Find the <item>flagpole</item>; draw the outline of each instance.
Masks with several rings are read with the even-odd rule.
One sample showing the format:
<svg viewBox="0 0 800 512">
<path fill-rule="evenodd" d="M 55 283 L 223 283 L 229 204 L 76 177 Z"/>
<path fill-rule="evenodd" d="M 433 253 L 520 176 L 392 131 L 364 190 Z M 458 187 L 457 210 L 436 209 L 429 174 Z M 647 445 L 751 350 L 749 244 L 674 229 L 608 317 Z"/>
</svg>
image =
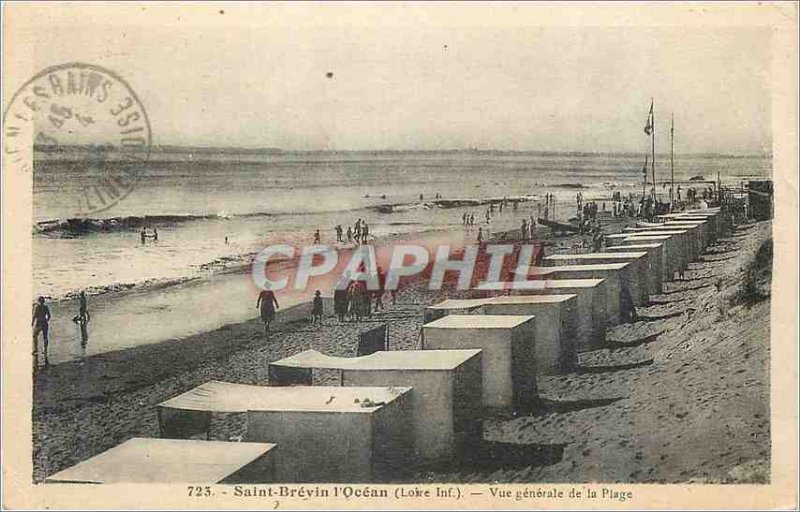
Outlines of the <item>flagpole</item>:
<svg viewBox="0 0 800 512">
<path fill-rule="evenodd" d="M 671 118 L 671 126 L 670 130 L 671 142 L 671 180 L 670 197 L 670 201 L 671 205 L 673 204 L 674 182 L 674 113 L 672 113 Z"/>
<path fill-rule="evenodd" d="M 653 201 L 655 201 L 656 193 L 655 161 L 655 117 L 653 100 L 651 97 L 652 119 L 651 133 L 652 151 L 652 157 L 651 155 L 652 163 L 652 189 Z"/>
</svg>

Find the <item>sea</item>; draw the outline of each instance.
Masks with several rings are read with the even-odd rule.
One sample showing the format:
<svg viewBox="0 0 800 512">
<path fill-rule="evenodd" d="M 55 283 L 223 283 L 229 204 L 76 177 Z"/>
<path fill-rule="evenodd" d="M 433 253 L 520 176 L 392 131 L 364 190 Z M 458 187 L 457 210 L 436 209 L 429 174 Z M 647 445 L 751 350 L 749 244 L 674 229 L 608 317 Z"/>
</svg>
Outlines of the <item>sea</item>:
<svg viewBox="0 0 800 512">
<path fill-rule="evenodd" d="M 520 200 L 520 210 L 494 216 L 491 230 L 518 228 L 522 215 L 538 214 L 546 192 L 556 196 L 556 218 L 567 219 L 575 214 L 575 196 L 580 191 L 584 201 L 608 202 L 615 191 L 638 198 L 642 191 L 644 154 L 528 153 L 481 151 L 415 152 L 292 152 L 199 148 L 153 149 L 131 194 L 101 214 L 76 219 L 74 193 L 93 178 L 70 158 L 51 152 L 36 155 L 33 180 L 33 283 L 35 296 L 46 296 L 66 318 L 79 290 L 88 293 L 93 314 L 89 347 L 75 346 L 76 329 L 63 319 L 54 319 L 53 339 L 62 339 L 66 348 L 53 343 L 55 362 L 184 336 L 255 316 L 252 293 L 242 282 L 252 256 L 269 244 L 282 243 L 298 246 L 312 243 L 315 230 L 319 229 L 323 243 L 336 243 L 334 228 L 339 223 L 345 230 L 359 218 L 368 223 L 373 243 L 394 236 L 423 236 L 462 228 L 463 213 L 475 214 L 477 227 L 482 225 L 488 201 L 505 198 Z M 772 166 L 770 155 L 674 155 L 674 178 L 684 188 L 709 186 L 718 179 L 729 186 L 751 178 L 770 178 Z M 657 156 L 656 177 L 658 195 L 668 197 L 671 164 L 668 156 Z M 143 227 L 158 230 L 158 240 L 141 243 L 140 232 Z"/>
</svg>

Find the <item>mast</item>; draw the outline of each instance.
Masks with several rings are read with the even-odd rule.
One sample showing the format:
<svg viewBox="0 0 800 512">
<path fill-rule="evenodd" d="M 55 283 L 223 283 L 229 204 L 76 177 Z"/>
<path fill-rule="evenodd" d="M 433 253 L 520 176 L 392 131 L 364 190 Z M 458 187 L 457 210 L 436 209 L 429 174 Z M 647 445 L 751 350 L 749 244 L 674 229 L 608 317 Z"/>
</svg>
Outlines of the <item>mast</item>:
<svg viewBox="0 0 800 512">
<path fill-rule="evenodd" d="M 653 201 L 655 201 L 656 195 L 656 188 L 655 165 L 655 117 L 653 100 L 651 97 L 652 115 L 651 135 L 652 153 L 651 159 L 652 171 L 652 191 Z"/>
<path fill-rule="evenodd" d="M 673 205 L 674 181 L 674 112 L 671 116 L 671 125 L 670 129 L 671 145 L 671 165 L 670 167 L 671 173 L 670 202 Z"/>
<path fill-rule="evenodd" d="M 642 200 L 643 202 L 646 196 L 647 182 L 647 173 L 648 155 L 646 155 L 646 158 L 643 169 L 643 185 Z"/>
</svg>

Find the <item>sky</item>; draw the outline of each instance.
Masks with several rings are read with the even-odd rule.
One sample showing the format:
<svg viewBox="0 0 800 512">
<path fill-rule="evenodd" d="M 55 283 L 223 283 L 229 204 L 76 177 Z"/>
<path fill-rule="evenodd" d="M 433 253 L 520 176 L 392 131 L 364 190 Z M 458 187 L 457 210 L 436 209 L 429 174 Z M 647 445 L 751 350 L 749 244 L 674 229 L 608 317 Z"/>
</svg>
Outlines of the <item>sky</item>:
<svg viewBox="0 0 800 512">
<path fill-rule="evenodd" d="M 275 6 L 207 3 L 180 8 L 155 4 L 116 10 L 79 4 L 39 11 L 34 22 L 19 16 L 16 27 L 33 24 L 36 69 L 74 60 L 104 66 L 125 77 L 148 110 L 155 144 L 210 146 L 274 147 L 292 150 L 479 149 L 558 151 L 647 152 L 650 142 L 643 129 L 652 97 L 655 103 L 657 152 L 669 152 L 669 116 L 675 115 L 675 151 L 685 152 L 758 153 L 771 148 L 771 31 L 760 26 L 649 26 L 610 22 L 608 15 L 596 27 L 584 20 L 572 27 L 569 16 L 539 20 L 547 12 L 533 6 L 495 8 L 482 4 L 431 7 L 388 5 L 368 6 L 354 17 L 352 5 Z M 6 77 L 13 89 L 23 83 L 27 77 Z M 5 22 L 14 28 L 15 11 L 7 9 Z"/>
</svg>

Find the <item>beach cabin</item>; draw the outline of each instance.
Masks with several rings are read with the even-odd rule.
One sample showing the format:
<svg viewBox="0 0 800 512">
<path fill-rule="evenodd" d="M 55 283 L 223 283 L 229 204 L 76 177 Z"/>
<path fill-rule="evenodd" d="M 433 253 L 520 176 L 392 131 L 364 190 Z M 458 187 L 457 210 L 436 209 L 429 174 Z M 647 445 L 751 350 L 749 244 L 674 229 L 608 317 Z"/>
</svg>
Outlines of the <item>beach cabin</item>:
<svg viewBox="0 0 800 512">
<path fill-rule="evenodd" d="M 482 385 L 481 402 L 486 409 L 497 411 L 528 410 L 537 399 L 535 340 L 535 318 L 529 315 L 450 315 L 423 325 L 424 345 L 425 350 L 482 349 L 481 367 L 482 371 Z"/>
<path fill-rule="evenodd" d="M 666 269 L 665 273 L 666 279 L 671 281 L 674 277 L 674 273 L 682 267 L 682 260 L 683 246 L 680 239 L 676 238 L 669 234 L 647 235 L 640 233 L 623 233 L 619 234 L 606 235 L 606 240 L 607 248 L 621 245 L 626 246 L 655 243 L 662 243 L 662 261 L 666 262 Z"/>
<path fill-rule="evenodd" d="M 555 295 L 501 296 L 487 298 L 483 309 L 487 315 L 531 315 L 535 317 L 535 349 L 536 369 L 537 375 L 549 375 L 569 372 L 577 366 L 577 357 L 576 342 L 578 317 L 577 295 L 571 294 Z"/>
<path fill-rule="evenodd" d="M 247 441 L 273 440 L 280 447 L 276 461 L 276 474 L 279 481 L 295 483 L 306 482 L 383 482 L 401 477 L 413 466 L 413 417 L 411 407 L 412 389 L 407 387 L 272 387 L 285 393 L 269 407 L 260 406 L 247 411 Z"/>
<path fill-rule="evenodd" d="M 448 299 L 439 303 L 426 307 L 423 312 L 423 324 L 430 322 L 451 314 L 475 314 L 480 313 L 481 302 L 476 299 Z"/>
<path fill-rule="evenodd" d="M 623 235 L 636 236 L 659 236 L 663 235 L 672 236 L 676 241 L 676 245 L 680 247 L 680 259 L 682 268 L 686 268 L 689 262 L 694 260 L 700 253 L 695 254 L 695 247 L 690 237 L 689 233 L 685 230 L 657 230 L 649 230 L 623 233 Z"/>
<path fill-rule="evenodd" d="M 158 405 L 159 419 L 163 434 L 174 436 L 208 428 L 212 413 L 247 413 L 246 441 L 276 443 L 279 447 L 275 455 L 275 480 L 281 482 L 370 482 L 390 479 L 413 463 L 413 421 L 411 407 L 412 390 L 407 387 L 351 387 L 309 386 L 269 387 L 211 381 Z"/>
<path fill-rule="evenodd" d="M 650 269 L 649 277 L 650 281 L 649 287 L 652 293 L 663 293 L 663 283 L 668 277 L 666 254 L 663 250 L 663 243 L 643 243 L 641 244 L 610 246 L 605 248 L 603 252 L 612 253 L 643 252 L 647 252 Z"/>
<path fill-rule="evenodd" d="M 597 279 L 605 279 L 606 303 L 606 324 L 610 326 L 617 325 L 620 321 L 622 298 L 622 289 L 624 285 L 630 291 L 630 282 L 631 276 L 625 271 L 629 263 L 612 263 L 610 264 L 598 264 L 540 267 L 530 267 L 528 277 L 537 280 L 552 280 L 561 279 L 568 280 L 592 278 Z"/>
<path fill-rule="evenodd" d="M 626 233 L 633 237 L 660 236 L 664 235 L 673 237 L 676 242 L 676 246 L 680 248 L 679 252 L 677 253 L 682 269 L 686 269 L 689 262 L 694 261 L 700 254 L 694 244 L 688 231 L 684 230 L 665 229 L 661 230 L 651 230 Z"/>
<path fill-rule="evenodd" d="M 707 221 L 672 221 L 668 220 L 660 223 L 638 222 L 636 228 L 641 231 L 650 230 L 655 228 L 673 230 L 682 230 L 697 231 L 695 235 L 699 240 L 701 252 L 711 242 L 710 237 L 709 225 Z"/>
<path fill-rule="evenodd" d="M 535 282 L 544 286 L 518 288 L 511 291 L 512 295 L 539 295 L 572 294 L 577 296 L 578 315 L 577 332 L 575 346 L 577 353 L 602 347 L 605 343 L 606 319 L 606 296 L 604 279 L 554 279 Z M 512 289 L 512 283 L 508 283 L 508 288 Z"/>
<path fill-rule="evenodd" d="M 679 228 L 668 226 L 660 226 L 651 228 L 633 227 L 624 228 L 624 232 L 629 233 L 633 235 L 641 233 L 645 234 L 660 233 L 673 234 L 677 231 L 683 231 L 682 237 L 689 256 L 687 262 L 696 260 L 703 251 L 702 235 L 697 226 Z"/>
<path fill-rule="evenodd" d="M 663 228 L 679 229 L 677 230 L 684 229 L 695 230 L 700 241 L 701 252 L 711 243 L 710 228 L 710 223 L 706 221 L 667 221 L 663 223 Z"/>
<path fill-rule="evenodd" d="M 228 484 L 269 483 L 274 481 L 275 459 L 275 443 L 239 443 L 218 441 L 139 438 L 132 438 L 108 450 L 46 478 L 45 483 L 102 484 Z"/>
<path fill-rule="evenodd" d="M 308 350 L 269 364 L 270 386 L 281 385 L 280 377 L 286 370 L 307 372 L 310 384 L 312 369 L 332 369 L 341 371 L 341 385 L 346 386 L 360 386 L 375 387 L 402 386 L 414 388 L 412 396 L 414 455 L 416 460 L 423 461 L 447 459 L 462 453 L 482 441 L 481 409 L 479 397 L 482 391 L 481 350 L 419 350 L 378 352 L 367 356 L 350 358 L 329 356 L 313 350 Z"/>
<path fill-rule="evenodd" d="M 669 221 L 708 221 L 710 228 L 710 236 L 711 240 L 715 240 L 722 232 L 724 228 L 724 217 L 719 211 L 705 210 L 696 210 L 684 212 L 660 215 L 658 218 Z"/>
<path fill-rule="evenodd" d="M 631 251 L 626 253 L 601 252 L 578 254 L 556 254 L 546 257 L 542 261 L 542 266 L 557 266 L 591 264 L 600 264 L 628 262 L 630 266 L 625 270 L 633 275 L 631 292 L 636 305 L 646 305 L 649 301 L 649 293 L 656 293 L 650 289 L 650 264 L 647 252 L 637 252 Z"/>
</svg>

